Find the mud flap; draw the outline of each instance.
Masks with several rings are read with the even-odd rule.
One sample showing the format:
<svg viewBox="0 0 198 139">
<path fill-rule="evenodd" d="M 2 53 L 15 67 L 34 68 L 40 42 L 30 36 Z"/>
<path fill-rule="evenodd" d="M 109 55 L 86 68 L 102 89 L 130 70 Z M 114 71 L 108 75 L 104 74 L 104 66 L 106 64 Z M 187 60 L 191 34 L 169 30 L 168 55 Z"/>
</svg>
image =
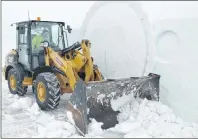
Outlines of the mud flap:
<svg viewBox="0 0 198 139">
<path fill-rule="evenodd" d="M 97 122 L 101 122 L 104 124 L 100 127 L 103 129 L 107 129 L 113 127 L 118 123 L 117 116 L 119 112 L 119 109 L 115 109 L 112 102 L 121 102 L 125 99 L 131 99 L 135 97 L 139 97 L 143 99 L 146 98 L 149 100 L 153 100 L 158 101 L 159 99 L 159 82 L 160 76 L 156 74 L 151 73 L 147 76 L 139 77 L 133 77 L 125 79 L 114 79 L 98 82 L 90 82 L 86 84 L 82 81 L 78 81 L 76 85 L 75 92 L 71 95 L 70 102 L 67 109 L 71 111 L 72 113 L 75 124 L 79 130 L 81 135 L 87 134 L 87 130 L 88 123 L 90 118 L 94 118 Z"/>
</svg>

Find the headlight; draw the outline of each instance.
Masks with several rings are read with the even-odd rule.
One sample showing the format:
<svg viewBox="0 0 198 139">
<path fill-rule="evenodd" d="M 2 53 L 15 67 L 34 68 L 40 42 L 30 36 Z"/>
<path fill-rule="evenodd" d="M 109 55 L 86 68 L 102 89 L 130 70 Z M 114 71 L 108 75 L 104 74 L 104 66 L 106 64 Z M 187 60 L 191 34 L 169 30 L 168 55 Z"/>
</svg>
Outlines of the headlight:
<svg viewBox="0 0 198 139">
<path fill-rule="evenodd" d="M 9 56 L 7 59 L 8 62 L 10 63 L 14 62 L 14 57 L 13 56 Z"/>
</svg>

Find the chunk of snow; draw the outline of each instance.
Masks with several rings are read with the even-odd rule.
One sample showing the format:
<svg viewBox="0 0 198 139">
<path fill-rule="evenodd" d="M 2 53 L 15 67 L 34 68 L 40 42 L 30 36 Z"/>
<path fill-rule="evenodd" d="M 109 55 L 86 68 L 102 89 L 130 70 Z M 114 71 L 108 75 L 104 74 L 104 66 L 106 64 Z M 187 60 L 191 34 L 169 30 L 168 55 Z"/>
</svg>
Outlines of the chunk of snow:
<svg viewBox="0 0 198 139">
<path fill-rule="evenodd" d="M 192 138 L 193 136 L 192 130 L 194 130 L 190 127 L 184 127 L 181 131 L 180 133 L 181 137 L 188 138 Z"/>
<path fill-rule="evenodd" d="M 48 133 L 47 132 L 46 128 L 40 125 L 37 126 L 38 135 L 35 137 L 46 137 L 44 136 Z"/>
<path fill-rule="evenodd" d="M 146 116 L 150 113 L 150 109 L 146 106 L 146 103 L 149 101 L 146 99 L 144 99 L 140 105 L 138 113 L 137 120 L 141 121 L 146 117 L 148 117 Z"/>
<path fill-rule="evenodd" d="M 121 123 L 115 127 L 117 131 L 121 132 L 125 134 L 128 133 L 133 130 L 141 127 L 141 123 L 137 122 L 132 122 L 126 121 L 122 123 Z"/>
<path fill-rule="evenodd" d="M 123 96 L 115 100 L 111 100 L 111 106 L 114 111 L 118 111 L 120 107 L 121 107 L 135 100 L 134 99 L 133 93 L 132 93 L 128 95 L 123 95 Z"/>
<path fill-rule="evenodd" d="M 71 132 L 72 134 L 76 133 L 76 129 L 75 128 L 72 124 L 68 122 L 64 122 L 64 128 Z"/>
<path fill-rule="evenodd" d="M 61 121 L 54 120 L 50 122 L 45 126 L 47 131 L 49 132 L 53 132 L 56 128 L 56 130 L 59 129 L 63 129 L 64 127 L 64 123 L 65 122 Z"/>
<path fill-rule="evenodd" d="M 8 94 L 7 95 L 8 98 L 13 98 L 14 96 L 15 95 L 10 93 Z"/>
<path fill-rule="evenodd" d="M 116 92 L 112 92 L 106 97 L 114 97 L 116 94 Z"/>
<path fill-rule="evenodd" d="M 168 107 L 164 105 L 159 106 L 161 105 L 157 105 L 157 113 L 161 115 L 165 113 L 172 113 L 172 110 Z"/>
<path fill-rule="evenodd" d="M 144 132 L 140 130 L 141 131 L 132 131 L 124 136 L 124 138 L 152 138 L 152 136 L 151 136 L 145 132 Z"/>
<path fill-rule="evenodd" d="M 40 111 L 40 109 L 37 103 L 34 103 L 28 110 L 31 114 L 38 115 Z"/>
<path fill-rule="evenodd" d="M 103 100 L 105 96 L 104 94 L 99 94 L 97 98 L 97 102 L 101 102 L 103 105 Z"/>
<path fill-rule="evenodd" d="M 194 137 L 198 138 L 198 127 L 196 130 L 195 128 L 192 132 L 193 137 Z"/>
<path fill-rule="evenodd" d="M 103 124 L 104 123 L 98 122 L 94 119 L 91 119 L 91 123 L 89 125 L 88 130 L 89 128 L 89 133 L 87 134 L 92 135 L 97 135 L 97 136 L 101 135 L 103 131 L 101 127 Z"/>
<path fill-rule="evenodd" d="M 10 105 L 13 109 L 26 109 L 31 107 L 32 105 L 32 99 L 27 97 L 25 98 L 21 98 L 16 101 Z"/>
<path fill-rule="evenodd" d="M 87 86 L 89 87 L 86 87 L 86 89 L 91 89 L 91 86 Z"/>
<path fill-rule="evenodd" d="M 37 117 L 36 122 L 42 125 L 46 125 L 55 119 L 54 116 L 48 115 L 50 114 L 43 112 L 45 111 L 41 111 L 39 116 Z"/>
<path fill-rule="evenodd" d="M 157 123 L 152 121 L 151 121 L 147 129 L 148 131 L 152 133 L 156 131 L 157 129 Z"/>
<path fill-rule="evenodd" d="M 16 93 L 13 97 L 13 98 L 18 99 L 20 98 Z"/>
<path fill-rule="evenodd" d="M 75 124 L 72 113 L 69 111 L 67 111 L 66 115 L 67 113 L 67 117 L 70 123 L 71 122 L 73 124 Z"/>
<path fill-rule="evenodd" d="M 47 123 L 42 123 L 42 124 L 38 126 L 38 132 L 39 130 L 38 134 L 39 133 L 37 137 L 57 137 L 55 138 L 60 137 L 64 137 L 64 138 L 76 133 L 75 130 L 74 126 L 67 122 L 63 121 L 59 121 L 54 119 L 49 119 Z M 41 126 L 42 125 L 44 126 Z"/>
</svg>

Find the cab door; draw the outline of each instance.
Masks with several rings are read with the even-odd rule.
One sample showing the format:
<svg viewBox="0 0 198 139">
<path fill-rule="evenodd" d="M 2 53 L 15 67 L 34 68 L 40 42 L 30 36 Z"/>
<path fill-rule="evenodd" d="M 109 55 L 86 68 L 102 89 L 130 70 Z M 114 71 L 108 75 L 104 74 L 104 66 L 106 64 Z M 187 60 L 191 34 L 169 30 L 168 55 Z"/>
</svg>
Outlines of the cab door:
<svg viewBox="0 0 198 139">
<path fill-rule="evenodd" d="M 29 45 L 28 40 L 29 42 L 28 31 L 28 27 L 27 23 L 20 23 L 19 25 L 18 23 L 17 30 L 17 37 L 18 53 L 19 57 L 18 58 L 18 62 L 22 64 L 27 70 L 30 70 L 31 69 L 31 65 L 29 59 L 29 48 L 28 43 Z"/>
</svg>

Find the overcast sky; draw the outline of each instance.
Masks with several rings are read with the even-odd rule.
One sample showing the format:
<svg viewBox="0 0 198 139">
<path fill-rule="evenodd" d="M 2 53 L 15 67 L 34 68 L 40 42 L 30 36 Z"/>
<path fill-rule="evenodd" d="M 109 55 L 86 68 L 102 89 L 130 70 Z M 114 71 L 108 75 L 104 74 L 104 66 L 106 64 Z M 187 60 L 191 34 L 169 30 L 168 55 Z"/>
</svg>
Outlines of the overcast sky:
<svg viewBox="0 0 198 139">
<path fill-rule="evenodd" d="M 2 4 L 3 18 L 3 25 L 6 25 L 12 23 L 10 22 L 15 22 L 28 19 L 28 9 L 29 11 L 31 20 L 32 19 L 36 19 L 36 17 L 40 16 L 42 20 L 51 20 L 64 21 L 74 27 L 79 27 L 81 24 L 83 19 L 86 14 L 86 13 L 93 4 L 95 2 L 91 1 L 40 1 L 42 2 L 36 1 L 9 1 L 3 1 Z"/>
<path fill-rule="evenodd" d="M 29 11 L 30 19 L 34 20 L 37 16 L 41 17 L 41 20 L 63 21 L 67 24 L 68 24 L 73 28 L 80 28 L 81 25 L 86 14 L 89 10 L 89 8 L 93 5 L 94 1 L 42 1 L 3 1 L 2 4 L 2 35 L 2 49 L 3 53 L 2 54 L 4 59 L 5 54 L 11 49 L 15 48 L 16 37 L 15 26 L 9 26 L 13 23 L 21 21 L 28 20 L 28 9 Z"/>
<path fill-rule="evenodd" d="M 2 30 L 3 55 L 8 52 L 9 48 L 15 48 L 15 40 L 16 36 L 15 31 L 15 27 L 10 27 L 11 23 L 17 22 L 19 21 L 28 20 L 28 9 L 30 14 L 30 19 L 36 19 L 37 16 L 41 17 L 41 20 L 52 20 L 63 21 L 70 25 L 73 28 L 80 28 L 81 25 L 87 13 L 91 7 L 95 2 L 93 1 L 15 1 L 2 1 L 2 26 L 3 32 Z M 183 1 L 174 2 L 170 1 L 161 1 L 154 2 L 148 1 L 146 2 L 141 2 L 145 11 L 149 16 L 150 19 L 155 20 L 161 18 L 183 18 L 198 17 L 197 12 L 198 14 L 198 2 L 196 1 L 193 2 Z"/>
<path fill-rule="evenodd" d="M 79 28 L 86 14 L 89 10 L 91 6 L 96 2 L 93 1 L 3 1 L 2 4 L 2 9 L 3 13 L 2 14 L 3 26 L 7 26 L 11 24 L 13 22 L 15 22 L 28 19 L 28 9 L 30 12 L 30 18 L 32 19 L 36 19 L 36 17 L 40 16 L 42 20 L 57 20 L 64 21 L 69 24 L 74 28 Z M 198 2 L 194 1 L 195 2 L 181 1 L 158 1 L 156 2 L 149 1 L 145 2 L 141 2 L 147 14 L 149 14 L 150 18 L 154 19 L 159 17 L 163 18 L 164 17 L 177 17 L 179 18 L 184 17 L 187 15 L 189 17 L 197 16 L 197 14 Z M 189 6 L 189 9 L 184 8 Z"/>
</svg>

